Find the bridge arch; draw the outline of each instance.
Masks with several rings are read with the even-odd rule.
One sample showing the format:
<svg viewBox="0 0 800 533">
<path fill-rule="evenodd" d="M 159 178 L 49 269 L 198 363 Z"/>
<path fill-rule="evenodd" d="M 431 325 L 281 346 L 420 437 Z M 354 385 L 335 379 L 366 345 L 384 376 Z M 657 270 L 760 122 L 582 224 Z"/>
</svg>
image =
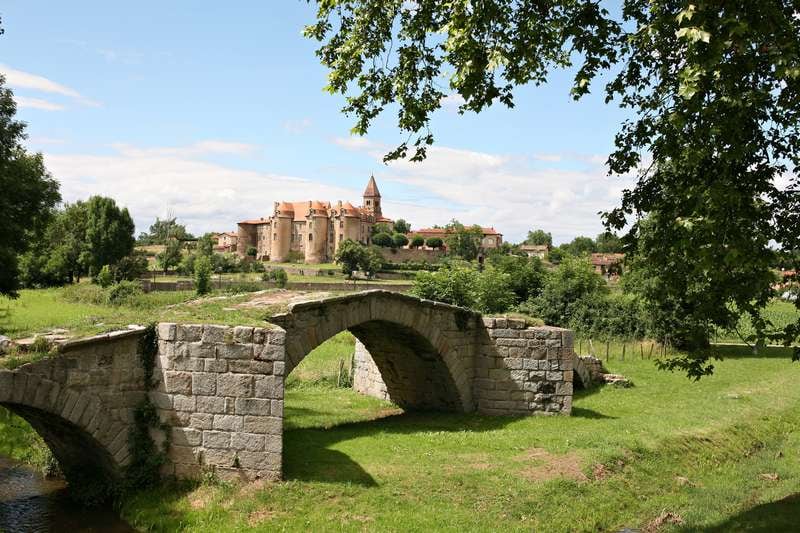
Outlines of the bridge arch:
<svg viewBox="0 0 800 533">
<path fill-rule="evenodd" d="M 291 305 L 289 312 L 270 319 L 286 330 L 286 375 L 299 364 L 306 355 L 323 342 L 340 332 L 348 330 L 366 346 L 381 374 L 391 400 L 404 408 L 415 409 L 441 409 L 462 412 L 474 411 L 473 394 L 473 367 L 475 343 L 481 323 L 479 315 L 466 309 L 386 291 L 367 291 L 362 293 Z"/>
</svg>

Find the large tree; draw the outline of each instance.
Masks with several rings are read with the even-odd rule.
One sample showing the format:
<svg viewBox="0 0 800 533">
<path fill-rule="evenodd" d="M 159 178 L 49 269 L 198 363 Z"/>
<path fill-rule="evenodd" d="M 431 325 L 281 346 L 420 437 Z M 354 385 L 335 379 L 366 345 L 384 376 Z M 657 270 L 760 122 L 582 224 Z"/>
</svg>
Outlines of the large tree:
<svg viewBox="0 0 800 533">
<path fill-rule="evenodd" d="M 86 227 L 85 240 L 87 248 L 83 255 L 82 261 L 91 275 L 96 275 L 104 265 L 114 265 L 121 259 L 131 254 L 133 250 L 135 241 L 133 236 L 135 227 L 127 208 L 119 208 L 114 200 L 108 197 L 92 196 L 86 203 Z"/>
<path fill-rule="evenodd" d="M 52 178 L 45 168 L 41 154 L 29 154 L 22 145 L 25 136 L 25 124 L 15 119 L 16 107 L 11 91 L 4 86 L 6 80 L 0 74 L 0 219 L 0 295 L 15 297 L 20 286 L 18 255 L 24 252 L 42 236 L 53 213 L 54 206 L 60 201 L 58 182 Z"/>
<path fill-rule="evenodd" d="M 419 1 L 354 0 L 319 2 L 317 22 L 306 29 L 306 34 L 322 43 L 317 53 L 330 72 L 328 90 L 348 95 L 344 111 L 355 116 L 354 133 L 365 134 L 374 118 L 388 107 L 399 106 L 398 126 L 411 138 L 386 155 L 386 160 L 408 156 L 419 161 L 433 140 L 429 119 L 449 92 L 464 98 L 459 111 L 479 111 L 496 102 L 513 107 L 515 86 L 546 81 L 551 68 L 574 66 L 576 73 L 572 93 L 576 99 L 588 93 L 597 74 L 608 73 L 605 98 L 631 110 L 632 118 L 623 124 L 607 163 L 611 174 L 636 174 L 636 187 L 624 192 L 621 205 L 604 216 L 609 229 L 626 229 L 626 249 L 642 268 L 664 270 L 659 289 L 646 295 L 656 305 L 669 305 L 675 320 L 698 325 L 679 341 L 695 355 L 676 362 L 695 376 L 707 371 L 705 347 L 714 328 L 731 326 L 741 315 L 750 315 L 758 337 L 779 340 L 788 345 L 800 337 L 800 321 L 780 330 L 762 318 L 762 308 L 773 295 L 771 269 L 779 252 L 800 249 L 800 184 L 797 173 L 800 151 L 800 14 L 796 0 L 624 0 L 609 13 L 602 2 L 586 0 L 489 0 Z"/>
</svg>

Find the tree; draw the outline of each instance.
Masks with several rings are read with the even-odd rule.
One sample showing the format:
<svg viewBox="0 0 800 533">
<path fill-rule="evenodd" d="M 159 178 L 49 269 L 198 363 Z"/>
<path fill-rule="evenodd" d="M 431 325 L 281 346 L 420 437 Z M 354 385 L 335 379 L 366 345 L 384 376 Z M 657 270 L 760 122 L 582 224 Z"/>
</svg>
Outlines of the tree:
<svg viewBox="0 0 800 533">
<path fill-rule="evenodd" d="M 508 284 L 515 297 L 514 303 L 523 302 L 540 294 L 545 283 L 547 275 L 541 260 L 537 257 L 530 258 L 523 256 L 492 254 L 489 257 L 489 264 L 497 271 L 508 275 Z"/>
<path fill-rule="evenodd" d="M 212 233 L 206 233 L 200 237 L 197 242 L 197 255 L 203 255 L 210 257 L 213 253 L 214 241 Z"/>
<path fill-rule="evenodd" d="M 455 255 L 468 261 L 476 259 L 480 250 L 480 242 L 483 235 L 483 230 L 478 226 L 474 226 L 466 227 L 457 220 L 452 220 L 446 227 L 446 241 L 449 254 Z"/>
<path fill-rule="evenodd" d="M 619 236 L 614 233 L 607 231 L 598 235 L 595 241 L 596 243 L 596 251 L 602 253 L 623 253 L 623 245 Z"/>
<path fill-rule="evenodd" d="M 378 234 L 383 233 L 390 235 L 393 233 L 393 229 L 391 225 L 385 222 L 380 222 L 373 225 L 371 229 L 371 233 L 373 236 Z"/>
<path fill-rule="evenodd" d="M 444 243 L 442 239 L 438 237 L 431 237 L 426 240 L 425 243 L 426 246 L 433 249 L 439 249 L 443 247 Z"/>
<path fill-rule="evenodd" d="M 156 255 L 156 260 L 158 265 L 164 271 L 165 275 L 169 269 L 177 266 L 180 264 L 182 256 L 182 243 L 177 240 L 169 240 L 165 246 L 164 250 L 160 252 Z M 194 265 L 196 271 L 197 265 L 197 258 Z"/>
<path fill-rule="evenodd" d="M 532 245 L 545 245 L 549 247 L 552 246 L 552 234 L 541 229 L 535 229 L 537 230 L 528 231 L 527 237 L 523 242 L 523 244 Z"/>
<path fill-rule="evenodd" d="M 422 236 L 418 235 L 414 235 L 411 240 L 410 243 L 411 248 L 419 248 L 425 245 L 425 240 Z"/>
<path fill-rule="evenodd" d="M 397 219 L 394 223 L 394 232 L 402 234 L 406 234 L 410 233 L 411 229 L 411 225 L 407 221 L 403 219 Z"/>
<path fill-rule="evenodd" d="M 85 240 L 87 249 L 83 252 L 81 261 L 91 275 L 96 275 L 104 265 L 113 265 L 122 258 L 132 253 L 135 243 L 133 235 L 135 226 L 127 208 L 120 209 L 112 198 L 97 196 L 92 196 L 86 203 L 87 218 Z"/>
<path fill-rule="evenodd" d="M 368 278 L 373 278 L 377 272 L 381 269 L 384 261 L 382 256 L 375 248 L 366 248 L 359 263 L 359 269 L 366 274 Z"/>
<path fill-rule="evenodd" d="M 408 238 L 404 234 L 400 233 L 396 233 L 392 236 L 393 246 L 399 248 L 407 245 L 409 242 Z"/>
<path fill-rule="evenodd" d="M 608 229 L 627 230 L 626 237 L 641 267 L 666 269 L 661 294 L 652 297 L 689 320 L 706 324 L 705 331 L 690 335 L 684 345 L 698 354 L 675 364 L 695 375 L 703 369 L 709 333 L 734 318 L 749 314 L 759 339 L 770 338 L 788 345 L 800 338 L 800 320 L 784 328 L 774 328 L 762 316 L 762 309 L 775 294 L 768 273 L 776 252 L 800 249 L 800 180 L 796 168 L 800 157 L 800 123 L 797 112 L 800 89 L 800 22 L 795 1 L 724 2 L 697 0 L 693 2 L 624 0 L 610 13 L 601 2 L 558 0 L 551 2 L 489 0 L 476 7 L 465 0 L 450 2 L 318 2 L 317 22 L 306 28 L 306 35 L 322 42 L 317 55 L 330 70 L 328 91 L 348 95 L 345 111 L 355 116 L 354 133 L 365 134 L 376 117 L 388 107 L 398 105 L 398 126 L 412 137 L 385 156 L 385 160 L 406 157 L 421 161 L 433 139 L 429 120 L 448 90 L 464 99 L 459 112 L 480 111 L 496 101 L 513 107 L 515 86 L 545 82 L 552 68 L 576 67 L 572 95 L 577 99 L 590 92 L 592 80 L 607 72 L 606 99 L 631 110 L 634 117 L 623 124 L 607 164 L 612 175 L 637 174 L 635 188 L 623 192 L 621 205 L 603 216 Z M 686 289 L 701 286 L 709 289 L 695 293 Z M 446 71 L 449 88 L 440 85 Z"/>
<path fill-rule="evenodd" d="M 206 255 L 199 255 L 194 264 L 194 273 L 196 293 L 201 296 L 211 292 L 211 281 L 212 269 L 210 257 Z"/>
<path fill-rule="evenodd" d="M 41 154 L 28 154 L 20 143 L 26 138 L 25 124 L 15 119 L 16 107 L 11 90 L 5 87 L 5 78 L 0 75 L 0 215 L 2 219 L 0 226 L 0 295 L 17 297 L 20 286 L 20 273 L 18 255 L 25 252 L 32 244 L 41 239 L 60 197 L 58 184 L 45 169 Z"/>
<path fill-rule="evenodd" d="M 589 237 L 581 236 L 577 236 L 568 244 L 563 248 L 565 252 L 573 256 L 578 256 L 592 253 L 596 251 L 596 245 L 594 240 Z"/>
<path fill-rule="evenodd" d="M 104 265 L 99 272 L 96 277 L 96 283 L 103 288 L 107 288 L 114 283 L 114 278 L 109 265 Z"/>
<path fill-rule="evenodd" d="M 381 232 L 376 234 L 372 237 L 372 243 L 378 246 L 385 247 L 393 247 L 394 243 L 390 234 Z"/>
<path fill-rule="evenodd" d="M 340 243 L 336 251 L 334 259 L 336 263 L 341 265 L 343 273 L 347 275 L 348 278 L 352 278 L 352 274 L 359 269 L 359 265 L 363 260 L 363 256 L 365 248 L 363 245 L 350 239 L 346 239 Z"/>
<path fill-rule="evenodd" d="M 169 239 L 187 240 L 192 238 L 192 234 L 188 233 L 184 225 L 177 223 L 176 217 L 168 217 L 163 220 L 157 217 L 155 222 L 150 227 L 148 233 L 141 233 L 138 239 L 139 244 L 166 244 Z"/>
</svg>

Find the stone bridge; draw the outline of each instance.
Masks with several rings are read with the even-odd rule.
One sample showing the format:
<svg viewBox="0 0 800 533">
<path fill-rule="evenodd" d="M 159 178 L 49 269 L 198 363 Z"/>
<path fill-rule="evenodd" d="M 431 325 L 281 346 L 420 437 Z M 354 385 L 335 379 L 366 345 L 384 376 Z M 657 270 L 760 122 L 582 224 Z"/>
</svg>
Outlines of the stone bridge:
<svg viewBox="0 0 800 533">
<path fill-rule="evenodd" d="M 406 409 L 432 409 L 498 415 L 519 415 L 539 412 L 568 414 L 571 410 L 573 350 L 571 332 L 557 327 L 527 327 L 522 319 L 483 317 L 466 309 L 386 291 L 368 291 L 360 293 L 295 304 L 284 314 L 275 316 L 263 327 L 159 324 L 152 383 L 146 383 L 142 352 L 143 329 L 134 329 L 64 343 L 58 354 L 0 374 L 0 404 L 26 419 L 50 446 L 70 482 L 79 483 L 90 477 L 114 483 L 120 480 L 132 454 L 130 439 L 136 409 L 149 402 L 156 410 L 162 426 L 150 434 L 166 450 L 162 474 L 191 479 L 211 470 L 224 479 L 280 479 L 282 466 L 284 378 L 310 351 L 337 333 L 349 329 L 357 338 L 356 389 L 390 399 Z"/>
</svg>

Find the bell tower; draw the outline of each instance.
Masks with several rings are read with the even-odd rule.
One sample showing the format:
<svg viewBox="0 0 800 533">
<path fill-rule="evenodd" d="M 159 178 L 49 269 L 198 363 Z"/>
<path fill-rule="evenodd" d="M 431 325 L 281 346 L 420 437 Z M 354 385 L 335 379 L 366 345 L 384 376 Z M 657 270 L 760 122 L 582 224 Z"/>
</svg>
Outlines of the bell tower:
<svg viewBox="0 0 800 533">
<path fill-rule="evenodd" d="M 378 218 L 382 217 L 381 204 L 381 197 L 374 176 L 371 175 L 369 181 L 363 194 L 363 207 L 366 212 L 375 217 Z"/>
</svg>

